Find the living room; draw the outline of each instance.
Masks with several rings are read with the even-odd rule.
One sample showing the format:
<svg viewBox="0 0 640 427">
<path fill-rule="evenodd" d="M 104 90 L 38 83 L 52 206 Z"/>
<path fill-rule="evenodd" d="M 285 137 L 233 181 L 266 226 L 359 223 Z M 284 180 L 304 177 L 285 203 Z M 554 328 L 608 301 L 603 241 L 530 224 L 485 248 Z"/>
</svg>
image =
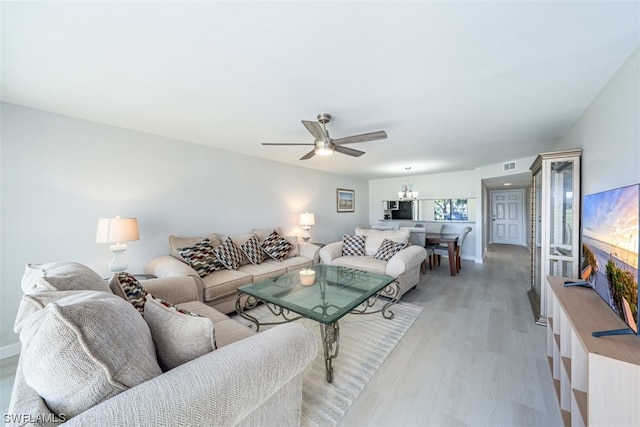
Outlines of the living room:
<svg viewBox="0 0 640 427">
<path fill-rule="evenodd" d="M 332 173 L 201 144 L 163 133 L 167 126 L 151 110 L 142 116 L 146 125 L 159 129 L 156 133 L 132 130 L 107 114 L 123 117 L 135 113 L 126 106 L 126 88 L 113 86 L 114 95 L 123 98 L 120 111 L 104 111 L 104 121 L 75 118 L 70 110 L 40 103 L 7 99 L 6 82 L 11 76 L 3 76 L 2 131 L 2 213 L 1 318 L 0 355 L 4 358 L 18 353 L 20 346 L 13 325 L 22 293 L 19 285 L 26 263 L 65 260 L 79 261 L 107 277 L 110 255 L 106 245 L 95 244 L 97 218 L 120 215 L 139 218 L 140 240 L 130 243 L 126 255 L 131 272 L 141 272 L 148 259 L 168 253 L 167 238 L 170 234 L 189 236 L 215 232 L 244 233 L 254 228 L 279 226 L 293 234 L 302 234 L 297 217 L 303 211 L 315 212 L 316 222 L 311 231 L 314 242 L 335 242 L 358 227 L 377 223 L 380 218 L 380 201 L 392 196 L 408 178 L 403 172 L 407 162 L 398 164 L 394 173 L 387 177 L 363 178 L 348 174 Z M 578 117 L 559 139 L 541 141 L 522 156 L 493 152 L 494 161 L 443 172 L 411 174 L 410 180 L 423 197 L 475 197 L 480 208 L 489 196 L 484 180 L 524 174 L 538 152 L 582 148 L 582 194 L 587 194 L 640 182 L 639 89 L 640 54 L 636 29 L 634 45 L 596 92 L 585 95 L 584 106 L 575 105 Z M 490 241 L 489 218 L 478 214 L 475 242 L 465 259 L 481 264 Z M 337 213 L 335 200 L 338 187 L 355 191 L 355 212 Z M 66 95 L 80 105 L 91 101 L 80 87 Z M 506 175 L 501 168 L 505 161 L 515 161 L 517 168 Z M 277 140 L 280 135 L 270 134 L 253 143 Z M 299 111 L 300 119 L 313 119 L 307 111 Z M 367 147 L 368 155 L 375 155 L 375 142 Z M 122 72 L 136 72 L 133 66 L 125 64 Z M 565 88 L 555 88 L 560 98 Z M 294 162 L 304 151 L 294 153 Z M 212 122 L 219 111 L 211 111 Z M 413 150 L 419 153 L 422 141 Z M 333 105 L 327 102 L 315 109 Z"/>
</svg>

